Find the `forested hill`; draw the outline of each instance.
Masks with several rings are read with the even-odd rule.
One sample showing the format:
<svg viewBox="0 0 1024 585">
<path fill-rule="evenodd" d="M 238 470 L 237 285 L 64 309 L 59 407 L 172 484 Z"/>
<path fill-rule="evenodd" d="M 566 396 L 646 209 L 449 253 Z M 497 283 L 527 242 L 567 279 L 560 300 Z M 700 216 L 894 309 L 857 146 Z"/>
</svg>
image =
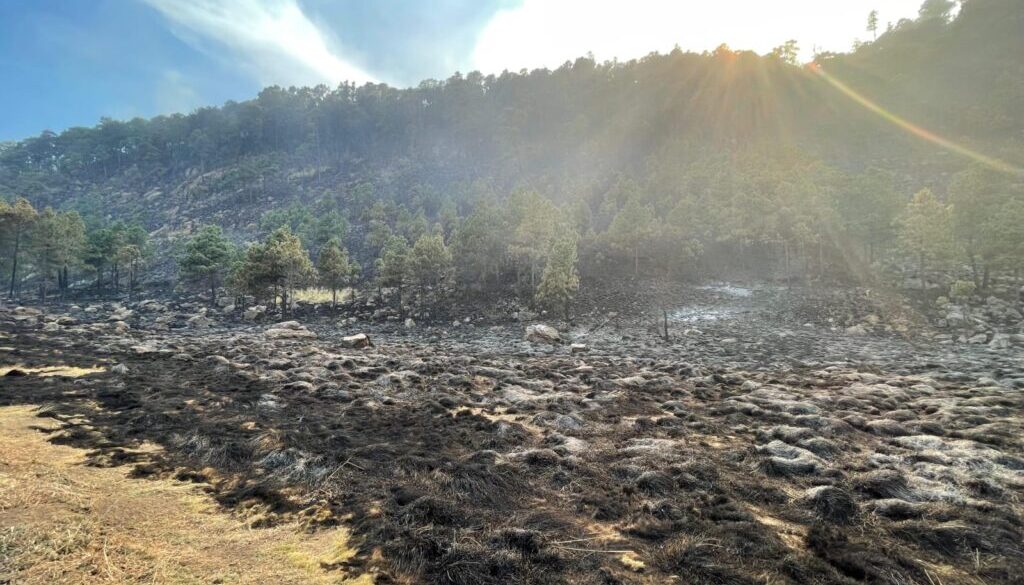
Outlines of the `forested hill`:
<svg viewBox="0 0 1024 585">
<path fill-rule="evenodd" d="M 913 193 L 928 186 L 942 197 L 953 174 L 968 168 L 972 161 L 920 139 L 840 92 L 814 69 L 795 64 L 792 47 L 783 46 L 766 57 L 722 47 L 708 55 L 675 51 L 628 62 L 598 63 L 584 57 L 559 68 L 488 76 L 473 72 L 403 90 L 381 85 L 265 89 L 254 100 L 177 115 L 125 122 L 103 119 L 98 126 L 44 134 L 0 149 L 0 198 L 26 197 L 35 205 L 79 210 L 92 223 L 125 218 L 165 235 L 218 223 L 239 240 L 254 239 L 280 223 L 292 223 L 314 254 L 321 240 L 310 225 L 331 216 L 330 226 L 363 261 L 372 254 L 366 238 L 375 221 L 409 237 L 439 223 L 448 236 L 482 204 L 502 206 L 513 193 L 531 192 L 561 208 L 584 238 L 609 232 L 619 216 L 656 218 L 685 235 L 686 248 L 762 244 L 798 249 L 845 246 L 836 238 L 849 235 L 866 250 L 890 242 L 892 219 Z M 886 109 L 959 144 L 1018 165 L 1024 164 L 1024 14 L 1021 0 L 967 0 L 954 18 L 951 1 L 927 0 L 918 19 L 899 23 L 850 54 L 819 56 L 816 66 Z"/>
</svg>

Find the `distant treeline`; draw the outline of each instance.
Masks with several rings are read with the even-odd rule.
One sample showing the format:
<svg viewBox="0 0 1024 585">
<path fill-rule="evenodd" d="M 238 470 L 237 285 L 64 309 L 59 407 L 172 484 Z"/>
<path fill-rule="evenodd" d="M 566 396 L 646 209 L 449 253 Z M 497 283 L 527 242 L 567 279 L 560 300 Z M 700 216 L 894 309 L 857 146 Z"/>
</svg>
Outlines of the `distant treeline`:
<svg viewBox="0 0 1024 585">
<path fill-rule="evenodd" d="M 515 287 L 523 294 L 536 290 L 553 258 L 573 258 L 572 278 L 652 276 L 670 278 L 745 270 L 776 276 L 855 277 L 883 264 L 912 267 L 922 274 L 970 267 L 979 287 L 994 269 L 1016 270 L 1021 260 L 1021 178 L 962 158 L 914 136 L 858 104 L 795 61 L 796 47 L 788 42 L 766 56 L 722 48 L 703 54 L 673 52 L 622 63 L 581 58 L 557 68 L 485 76 L 475 72 L 400 90 L 383 85 L 266 89 L 254 100 L 149 120 L 103 121 L 95 128 L 75 128 L 0 147 L 0 193 L 14 210 L 18 196 L 43 209 L 75 210 L 98 231 L 138 225 L 149 231 L 198 233 L 204 225 L 217 225 L 232 243 L 267 242 L 284 227 L 316 261 L 330 242 L 361 268 L 361 277 L 402 284 L 382 259 L 423 243 L 451 254 L 449 279 L 468 293 Z M 872 27 L 878 38 L 848 54 L 819 54 L 816 65 L 885 107 L 969 147 L 1012 162 L 1024 160 L 1020 139 L 1024 123 L 1022 3 L 1011 0 L 967 0 L 953 19 L 953 2 L 927 0 L 918 19 Z M 101 253 L 86 245 L 99 284 L 117 289 L 127 258 L 115 251 L 136 244 L 143 261 L 148 253 L 134 236 Z M 49 272 L 13 267 L 10 253 L 2 266 L 11 272 L 50 282 Z"/>
</svg>

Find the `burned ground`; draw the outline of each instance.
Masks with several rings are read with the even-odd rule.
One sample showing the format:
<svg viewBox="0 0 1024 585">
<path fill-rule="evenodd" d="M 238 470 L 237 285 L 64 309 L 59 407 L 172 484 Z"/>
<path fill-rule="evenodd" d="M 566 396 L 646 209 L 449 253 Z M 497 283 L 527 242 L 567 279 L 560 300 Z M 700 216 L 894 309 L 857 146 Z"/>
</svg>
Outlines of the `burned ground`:
<svg viewBox="0 0 1024 585">
<path fill-rule="evenodd" d="M 1024 579 L 1024 527 L 1020 499 L 1024 492 L 1024 434 L 1019 353 L 913 344 L 896 336 L 850 336 L 821 325 L 806 326 L 805 304 L 762 316 L 751 304 L 727 305 L 720 319 L 698 321 L 683 313 L 668 344 L 638 326 L 581 326 L 569 334 L 590 346 L 582 355 L 520 342 L 521 326 L 502 323 L 408 332 L 386 325 L 370 331 L 378 347 L 362 350 L 340 349 L 341 330 L 323 321 L 312 325 L 318 339 L 269 339 L 261 326 L 225 325 L 202 331 L 151 330 L 141 308 L 127 333 L 104 322 L 109 306 L 55 332 L 38 319 L 2 313 L 6 362 L 19 364 L 27 375 L 3 377 L 0 404 L 39 404 L 41 414 L 64 423 L 55 440 L 86 448 L 94 465 L 133 465 L 136 476 L 170 475 L 207 484 L 219 502 L 257 527 L 301 517 L 312 531 L 334 523 L 348 526 L 360 543 L 360 554 L 336 569 L 347 574 L 373 573 L 377 582 L 478 583 L 1017 583 Z M 73 379 L 32 374 L 31 366 L 100 364 L 107 371 Z M 143 458 L 130 448 L 145 442 L 162 445 L 162 452 Z"/>
</svg>

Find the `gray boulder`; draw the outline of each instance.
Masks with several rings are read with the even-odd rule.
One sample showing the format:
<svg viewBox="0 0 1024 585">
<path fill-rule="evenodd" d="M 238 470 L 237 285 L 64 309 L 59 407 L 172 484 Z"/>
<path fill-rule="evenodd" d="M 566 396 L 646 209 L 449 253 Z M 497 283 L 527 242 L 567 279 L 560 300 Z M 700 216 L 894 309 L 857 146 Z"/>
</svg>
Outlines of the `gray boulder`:
<svg viewBox="0 0 1024 585">
<path fill-rule="evenodd" d="M 353 349 L 361 349 L 374 346 L 368 335 L 362 333 L 354 335 L 343 337 L 341 341 L 341 345 L 346 348 Z"/>
<path fill-rule="evenodd" d="M 309 330 L 297 321 L 286 321 L 276 324 L 264 332 L 264 336 L 270 339 L 311 339 L 316 338 L 316 334 Z"/>
<path fill-rule="evenodd" d="M 525 331 L 525 339 L 530 342 L 537 343 L 544 343 L 554 345 L 562 344 L 562 340 L 559 331 L 553 327 L 543 324 L 535 324 L 527 327 Z"/>
</svg>

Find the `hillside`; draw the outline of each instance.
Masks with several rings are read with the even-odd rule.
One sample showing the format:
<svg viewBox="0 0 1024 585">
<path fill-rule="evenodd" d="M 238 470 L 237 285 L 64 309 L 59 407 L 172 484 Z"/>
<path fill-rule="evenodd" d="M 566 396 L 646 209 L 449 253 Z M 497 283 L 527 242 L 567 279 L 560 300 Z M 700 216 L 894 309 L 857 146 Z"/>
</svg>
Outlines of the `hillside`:
<svg viewBox="0 0 1024 585">
<path fill-rule="evenodd" d="M 327 237 L 306 237 L 314 231 L 338 236 L 364 266 L 371 266 L 379 246 L 367 242 L 376 219 L 410 240 L 438 222 L 450 240 L 459 224 L 483 203 L 503 205 L 514 192 L 533 191 L 565 211 L 583 238 L 581 258 L 583 272 L 617 253 L 601 238 L 632 202 L 685 237 L 661 255 L 700 247 L 704 271 L 720 257 L 751 256 L 746 264 L 798 254 L 823 266 L 825 257 L 850 263 L 849 249 L 862 250 L 865 262 L 892 244 L 892 219 L 913 193 L 927 186 L 942 197 L 952 176 L 975 162 L 921 139 L 846 97 L 812 70 L 793 64 L 784 49 L 766 57 L 722 47 L 710 54 L 674 52 L 622 63 L 597 63 L 585 57 L 556 69 L 483 76 L 475 72 L 400 90 L 383 85 L 265 89 L 254 100 L 177 115 L 123 122 L 106 119 L 94 128 L 74 128 L 8 145 L 0 152 L 0 196 L 25 196 L 36 205 L 79 210 L 91 226 L 119 218 L 140 223 L 162 241 L 205 224 L 219 224 L 237 241 L 251 241 L 288 222 L 315 256 Z M 1022 6 L 1015 0 L 970 0 L 954 19 L 928 14 L 899 24 L 850 54 L 820 56 L 816 65 L 884 108 L 969 149 L 1018 165 L 1023 164 L 1024 92 Z M 645 246 L 651 271 L 664 264 L 654 246 Z M 331 224 L 316 227 L 314 217 Z"/>
</svg>

